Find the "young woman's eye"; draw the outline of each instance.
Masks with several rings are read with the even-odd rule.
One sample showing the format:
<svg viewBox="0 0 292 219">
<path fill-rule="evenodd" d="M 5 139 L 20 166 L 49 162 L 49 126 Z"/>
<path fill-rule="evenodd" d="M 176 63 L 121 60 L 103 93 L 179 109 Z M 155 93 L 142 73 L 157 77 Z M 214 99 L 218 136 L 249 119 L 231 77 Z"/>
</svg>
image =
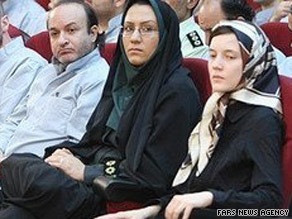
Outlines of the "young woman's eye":
<svg viewBox="0 0 292 219">
<path fill-rule="evenodd" d="M 216 58 L 216 54 L 212 53 L 209 54 L 211 55 L 209 55 L 211 59 L 212 59 Z"/>
<path fill-rule="evenodd" d="M 230 55 L 226 55 L 226 59 L 231 60 L 235 59 L 237 57 Z"/>
</svg>

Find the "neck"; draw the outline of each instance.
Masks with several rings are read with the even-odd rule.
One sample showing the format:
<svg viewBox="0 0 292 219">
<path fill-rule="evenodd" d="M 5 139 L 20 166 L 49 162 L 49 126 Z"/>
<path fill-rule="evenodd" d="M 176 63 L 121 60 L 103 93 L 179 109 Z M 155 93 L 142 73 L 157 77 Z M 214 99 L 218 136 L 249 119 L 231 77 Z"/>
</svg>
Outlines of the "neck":
<svg viewBox="0 0 292 219">
<path fill-rule="evenodd" d="M 103 20 L 105 21 L 100 20 L 99 25 L 101 31 L 106 31 L 108 28 L 108 21 L 107 20 Z"/>
<path fill-rule="evenodd" d="M 188 19 L 192 16 L 191 12 L 189 12 L 189 13 L 184 16 L 185 17 L 180 18 L 180 23 L 181 23 Z"/>
</svg>

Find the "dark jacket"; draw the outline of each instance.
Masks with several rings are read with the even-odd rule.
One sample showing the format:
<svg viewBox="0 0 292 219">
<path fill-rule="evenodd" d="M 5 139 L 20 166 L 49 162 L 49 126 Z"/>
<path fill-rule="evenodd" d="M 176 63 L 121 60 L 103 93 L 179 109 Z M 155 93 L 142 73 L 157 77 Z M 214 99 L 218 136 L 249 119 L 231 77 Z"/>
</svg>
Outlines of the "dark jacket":
<svg viewBox="0 0 292 219">
<path fill-rule="evenodd" d="M 208 164 L 199 177 L 195 177 L 195 170 L 186 183 L 174 188 L 174 192 L 179 193 L 185 193 L 205 191 L 212 191 L 214 198 L 212 208 L 230 209 L 233 208 L 258 209 L 281 208 L 282 200 L 281 161 L 281 147 L 283 143 L 283 123 L 277 114 L 272 110 L 266 107 L 255 106 L 237 102 L 228 108 L 220 138 L 213 155 Z M 169 195 L 162 199 L 162 203 L 165 205 L 169 202 L 173 195 Z"/>
</svg>

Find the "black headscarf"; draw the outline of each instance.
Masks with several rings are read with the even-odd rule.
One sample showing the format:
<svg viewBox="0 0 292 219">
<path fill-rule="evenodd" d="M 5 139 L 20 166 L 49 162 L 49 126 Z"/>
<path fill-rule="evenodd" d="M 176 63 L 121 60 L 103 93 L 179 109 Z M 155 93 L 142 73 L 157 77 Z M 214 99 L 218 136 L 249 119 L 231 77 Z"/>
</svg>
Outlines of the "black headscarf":
<svg viewBox="0 0 292 219">
<path fill-rule="evenodd" d="M 121 55 L 116 68 L 116 74 L 113 83 L 112 94 L 114 103 L 114 107 L 111 113 L 107 122 L 107 126 L 111 127 L 112 129 L 117 130 L 119 121 L 129 101 L 145 80 L 152 75 L 154 67 L 158 64 L 155 62 L 155 58 L 161 51 L 165 44 L 165 40 L 167 33 L 167 31 L 164 26 L 164 22 L 161 14 L 155 1 L 152 7 L 157 18 L 158 26 L 159 39 L 159 43 L 156 49 L 148 61 L 141 66 L 136 67 L 132 65 L 129 61 L 125 51 L 122 39 L 118 42 L 121 49 Z M 141 3 L 148 4 L 147 1 L 140 0 Z M 124 24 L 125 15 L 122 21 Z"/>
<path fill-rule="evenodd" d="M 179 23 L 176 15 L 170 7 L 166 3 L 159 1 L 149 0 L 151 7 L 156 8 L 155 13 L 159 12 L 165 26 L 165 40 L 160 39 L 163 45 L 159 44 L 160 49 L 154 55 L 140 71 L 137 75 L 134 80 L 141 81 L 139 88 L 132 97 L 120 119 L 119 125 L 117 131 L 118 144 L 124 148 L 119 148 L 122 153 L 131 153 L 127 160 L 134 170 L 138 168 L 143 151 L 150 134 L 152 125 L 152 119 L 160 87 L 165 83 L 175 70 L 181 66 L 182 55 L 180 50 L 179 29 Z M 114 105 L 112 93 L 114 77 L 124 73 L 124 68 L 120 63 L 124 52 L 122 46 L 122 37 L 120 34 L 118 41 L 114 60 L 110 70 L 110 75 L 107 81 L 102 98 L 99 104 L 91 118 L 87 126 L 88 131 L 82 140 L 87 139 L 88 145 L 100 143 L 106 127 L 106 123 Z M 122 21 L 123 24 L 128 10 L 138 0 L 130 0 L 125 10 Z"/>
</svg>

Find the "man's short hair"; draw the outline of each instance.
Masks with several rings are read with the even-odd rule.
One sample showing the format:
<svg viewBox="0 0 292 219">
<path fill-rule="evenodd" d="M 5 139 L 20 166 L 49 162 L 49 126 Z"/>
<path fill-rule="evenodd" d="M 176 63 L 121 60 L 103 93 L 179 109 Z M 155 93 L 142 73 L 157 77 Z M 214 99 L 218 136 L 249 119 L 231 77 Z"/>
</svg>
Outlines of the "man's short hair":
<svg viewBox="0 0 292 219">
<path fill-rule="evenodd" d="M 88 4 L 83 0 L 60 0 L 54 7 L 54 9 L 62 5 L 68 5 L 73 3 L 76 4 L 80 5 L 84 10 L 86 15 L 87 23 L 87 28 L 89 34 L 91 30 L 91 27 L 95 25 L 97 26 L 99 25 L 98 18 L 97 18 L 95 10 Z M 97 38 L 96 45 L 99 45 L 100 48 L 104 46 L 105 40 L 105 35 L 103 34 L 99 34 Z M 48 22 L 50 18 L 50 14 L 48 17 Z"/>
<path fill-rule="evenodd" d="M 234 20 L 241 16 L 242 17 L 246 20 L 248 21 L 252 21 L 255 15 L 255 13 L 251 6 L 250 6 L 246 0 L 221 0 L 221 6 L 222 10 L 225 15 L 227 20 Z"/>
</svg>

